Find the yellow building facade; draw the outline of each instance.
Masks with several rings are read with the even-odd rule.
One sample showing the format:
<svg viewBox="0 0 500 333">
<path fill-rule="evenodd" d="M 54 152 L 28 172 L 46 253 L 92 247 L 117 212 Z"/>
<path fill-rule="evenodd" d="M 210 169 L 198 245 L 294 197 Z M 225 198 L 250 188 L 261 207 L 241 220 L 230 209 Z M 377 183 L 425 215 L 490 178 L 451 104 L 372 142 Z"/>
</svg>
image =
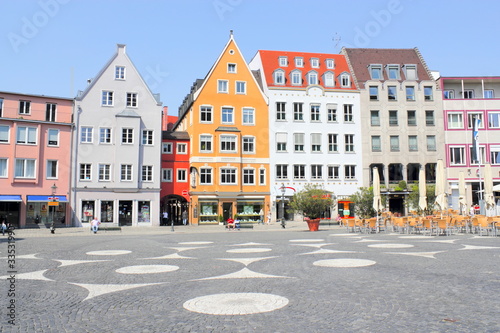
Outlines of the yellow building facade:
<svg viewBox="0 0 500 333">
<path fill-rule="evenodd" d="M 270 211 L 269 128 L 267 99 L 260 87 L 254 73 L 249 68 L 232 35 L 204 80 L 198 80 L 194 85 L 179 112 L 179 118 L 174 130 L 186 131 L 190 138 L 190 168 L 189 172 L 190 192 L 190 220 L 192 224 L 217 224 L 230 218 L 238 218 L 242 224 L 264 222 Z"/>
</svg>

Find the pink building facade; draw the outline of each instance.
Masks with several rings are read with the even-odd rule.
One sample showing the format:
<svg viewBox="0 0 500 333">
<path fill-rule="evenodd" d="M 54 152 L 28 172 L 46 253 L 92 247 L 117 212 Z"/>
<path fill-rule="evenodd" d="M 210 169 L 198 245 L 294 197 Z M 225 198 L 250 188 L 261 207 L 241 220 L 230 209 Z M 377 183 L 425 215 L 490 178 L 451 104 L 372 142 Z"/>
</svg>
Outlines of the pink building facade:
<svg viewBox="0 0 500 333">
<path fill-rule="evenodd" d="M 73 100 L 69 98 L 50 97 L 41 95 L 21 94 L 9 92 L 0 92 L 0 219 L 4 219 L 16 228 L 33 227 L 46 227 L 53 223 L 57 226 L 69 226 L 71 222 L 71 209 L 69 203 L 70 187 L 72 120 Z"/>
</svg>

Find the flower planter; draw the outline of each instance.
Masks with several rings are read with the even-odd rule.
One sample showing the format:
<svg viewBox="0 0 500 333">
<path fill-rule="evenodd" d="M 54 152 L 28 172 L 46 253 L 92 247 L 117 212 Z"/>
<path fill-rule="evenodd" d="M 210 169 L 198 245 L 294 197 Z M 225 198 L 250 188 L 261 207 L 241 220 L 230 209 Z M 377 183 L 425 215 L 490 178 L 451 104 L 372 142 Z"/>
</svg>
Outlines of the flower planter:
<svg viewBox="0 0 500 333">
<path fill-rule="evenodd" d="M 318 231 L 320 222 L 320 219 L 311 219 L 313 220 L 308 220 L 306 221 L 308 225 L 309 231 Z"/>
</svg>

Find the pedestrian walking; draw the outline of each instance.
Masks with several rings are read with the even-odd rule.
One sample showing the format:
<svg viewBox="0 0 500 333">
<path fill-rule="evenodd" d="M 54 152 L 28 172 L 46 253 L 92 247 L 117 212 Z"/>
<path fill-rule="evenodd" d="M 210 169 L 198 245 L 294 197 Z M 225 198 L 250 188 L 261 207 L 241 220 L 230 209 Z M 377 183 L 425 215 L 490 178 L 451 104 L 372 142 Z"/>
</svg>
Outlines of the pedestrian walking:
<svg viewBox="0 0 500 333">
<path fill-rule="evenodd" d="M 1 228 L 3 236 L 4 234 L 5 236 L 6 229 L 7 231 L 7 226 L 5 222 L 5 220 L 2 220 Z"/>
<path fill-rule="evenodd" d="M 163 225 L 168 225 L 168 212 L 166 211 L 163 212 L 162 220 L 163 224 L 162 222 Z"/>
<path fill-rule="evenodd" d="M 187 211 L 188 210 L 184 210 L 182 213 L 182 219 L 183 225 L 186 225 L 187 223 L 188 216 Z"/>
<path fill-rule="evenodd" d="M 95 233 L 93 234 L 97 233 L 98 229 L 98 228 L 101 223 L 98 219 L 99 218 L 95 217 L 94 218 L 91 222 L 91 230 Z"/>
<path fill-rule="evenodd" d="M 269 225 L 271 221 L 271 215 L 272 217 L 271 212 L 269 212 L 267 216 L 267 221 L 265 222 Z"/>
</svg>

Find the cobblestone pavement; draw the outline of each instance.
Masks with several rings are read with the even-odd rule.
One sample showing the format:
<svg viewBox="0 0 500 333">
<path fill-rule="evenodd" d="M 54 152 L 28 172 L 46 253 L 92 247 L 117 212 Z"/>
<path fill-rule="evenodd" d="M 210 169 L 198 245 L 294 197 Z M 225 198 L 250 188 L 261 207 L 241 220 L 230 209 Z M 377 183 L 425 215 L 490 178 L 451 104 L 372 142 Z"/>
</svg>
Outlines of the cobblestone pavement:
<svg viewBox="0 0 500 333">
<path fill-rule="evenodd" d="M 307 232 L 304 224 L 291 224 L 284 231 L 277 224 L 238 231 L 227 231 L 218 226 L 202 227 L 176 227 L 173 233 L 170 228 L 131 228 L 94 234 L 80 228 L 58 229 L 53 236 L 48 230 L 16 230 L 14 246 L 8 249 L 7 236 L 0 237 L 0 274 L 2 282 L 0 301 L 0 332 L 371 332 L 500 332 L 500 238 L 462 234 L 447 236 L 426 236 L 391 233 L 369 234 L 349 233 L 339 226 L 323 227 L 317 232 Z M 13 269 L 7 266 L 7 251 L 14 248 L 16 257 Z M 15 325 L 9 324 L 9 313 L 15 316 Z"/>
</svg>

